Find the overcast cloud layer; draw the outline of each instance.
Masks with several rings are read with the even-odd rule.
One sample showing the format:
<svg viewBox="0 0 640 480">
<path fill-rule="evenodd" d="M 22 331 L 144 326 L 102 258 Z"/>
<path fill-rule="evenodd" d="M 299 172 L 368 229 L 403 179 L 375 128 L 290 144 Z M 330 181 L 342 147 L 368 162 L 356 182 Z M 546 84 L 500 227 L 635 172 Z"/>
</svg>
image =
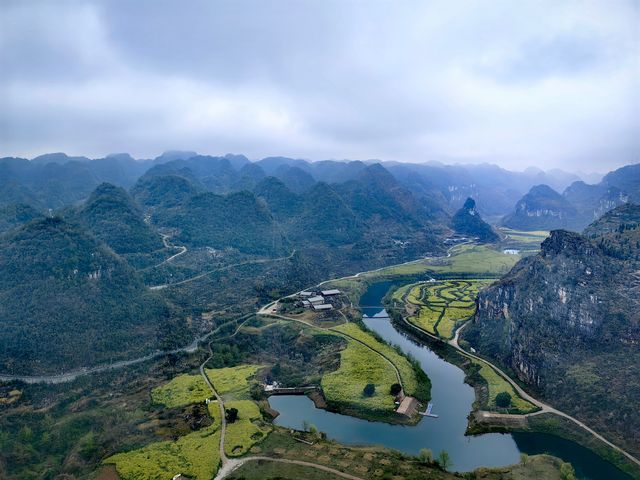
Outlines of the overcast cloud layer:
<svg viewBox="0 0 640 480">
<path fill-rule="evenodd" d="M 156 1 L 0 1 L 0 154 L 30 157 L 53 150 L 96 157 L 123 150 L 137 157 L 152 157 L 168 149 L 188 149 L 210 154 L 243 153 L 252 158 L 280 155 L 308 158 L 374 158 L 405 161 L 492 162 L 518 170 L 532 165 L 599 172 L 640 160 L 640 4 L 636 1 L 408 1 Z"/>
</svg>

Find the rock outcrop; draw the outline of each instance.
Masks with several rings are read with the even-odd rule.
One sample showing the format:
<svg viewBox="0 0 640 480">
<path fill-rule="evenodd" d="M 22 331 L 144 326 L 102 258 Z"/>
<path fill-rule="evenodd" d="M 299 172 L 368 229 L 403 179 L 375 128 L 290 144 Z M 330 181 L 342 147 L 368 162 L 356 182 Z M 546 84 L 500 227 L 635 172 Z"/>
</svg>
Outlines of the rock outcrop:
<svg viewBox="0 0 640 480">
<path fill-rule="evenodd" d="M 640 378 L 636 369 L 640 354 L 640 207 L 625 205 L 608 213 L 588 230 L 589 236 L 562 230 L 553 231 L 543 243 L 540 254 L 522 260 L 502 279 L 479 294 L 477 314 L 474 321 L 465 331 L 463 337 L 481 354 L 497 361 L 512 371 L 546 400 L 584 420 L 627 445 L 640 445 L 640 422 L 632 407 L 640 402 Z"/>
</svg>

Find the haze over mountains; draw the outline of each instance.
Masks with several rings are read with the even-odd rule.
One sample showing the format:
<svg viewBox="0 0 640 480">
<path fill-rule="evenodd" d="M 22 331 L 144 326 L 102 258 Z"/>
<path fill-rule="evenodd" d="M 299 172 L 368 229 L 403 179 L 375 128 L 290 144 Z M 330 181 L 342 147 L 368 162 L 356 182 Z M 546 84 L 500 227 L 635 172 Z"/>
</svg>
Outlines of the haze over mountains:
<svg viewBox="0 0 640 480">
<path fill-rule="evenodd" d="M 481 241 L 494 242 L 499 236 L 480 216 L 496 219 L 512 210 L 516 201 L 516 214 L 506 216 L 505 225 L 527 229 L 574 227 L 628 199 L 638 198 L 637 184 L 629 180 L 638 170 L 638 165 L 608 174 L 601 183 L 591 186 L 564 172 L 511 172 L 492 165 L 466 166 L 424 165 L 351 161 L 307 161 L 275 156 L 252 163 L 243 155 L 203 156 L 190 152 L 168 152 L 152 160 L 135 160 L 125 153 L 94 160 L 51 153 L 31 160 L 12 158 L 0 159 L 0 230 L 6 249 L 0 263 L 0 272 L 5 278 L 0 293 L 5 302 L 3 338 L 7 346 L 24 334 L 26 315 L 33 319 L 27 328 L 40 332 L 31 339 L 43 338 L 43 330 L 56 330 L 59 339 L 74 332 L 95 329 L 98 340 L 102 329 L 114 331 L 112 358 L 125 358 L 131 354 L 176 345 L 193 337 L 206 323 L 202 318 L 192 319 L 189 312 L 203 312 L 198 300 L 163 293 L 154 301 L 144 287 L 186 280 L 212 263 L 222 269 L 236 262 L 265 265 L 244 283 L 242 288 L 276 292 L 288 285 L 306 283 L 371 267 L 409 260 L 442 251 L 441 239 L 452 230 Z M 6 372 L 22 365 L 35 372 L 102 361 L 110 347 L 91 352 L 89 339 L 66 359 L 64 340 L 50 343 L 48 352 L 57 360 L 45 367 L 31 346 L 17 356 L 9 347 L 1 360 Z M 162 234 L 188 253 L 184 262 L 164 266 L 164 260 L 176 253 L 178 247 L 164 245 Z M 47 314 L 47 305 L 58 297 L 58 305 L 73 305 L 66 316 Z M 130 320 L 106 315 L 115 303 L 132 311 Z M 164 333 L 170 309 L 174 332 L 170 341 Z M 290 258 L 274 270 L 262 262 Z M 539 182 L 543 180 L 565 190 L 564 196 Z M 35 295 L 17 291 L 29 284 Z M 605 198 L 593 211 L 593 198 Z M 103 313 L 86 319 L 89 310 Z M 155 304 L 144 316 L 143 305 Z M 127 347 L 135 336 L 136 348 Z"/>
</svg>

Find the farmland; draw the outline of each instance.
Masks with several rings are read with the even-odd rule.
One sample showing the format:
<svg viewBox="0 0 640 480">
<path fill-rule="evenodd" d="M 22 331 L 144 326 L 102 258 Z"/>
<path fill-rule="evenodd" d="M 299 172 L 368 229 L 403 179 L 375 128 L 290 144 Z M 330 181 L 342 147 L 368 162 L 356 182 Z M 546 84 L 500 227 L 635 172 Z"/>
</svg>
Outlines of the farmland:
<svg viewBox="0 0 640 480">
<path fill-rule="evenodd" d="M 496 404 L 496 398 L 499 393 L 506 392 L 511 396 L 511 406 L 508 411 L 511 413 L 527 413 L 539 410 L 536 406 L 525 400 L 519 396 L 511 385 L 499 375 L 490 366 L 483 362 L 474 362 L 479 368 L 479 373 L 487 383 L 488 397 L 488 403 L 486 407 L 491 410 L 501 410 Z"/>
<path fill-rule="evenodd" d="M 219 455 L 220 423 L 208 427 L 182 437 L 175 441 L 155 442 L 139 449 L 117 454 L 107 458 L 103 463 L 115 465 L 119 475 L 124 480 L 165 480 L 180 472 L 195 480 L 209 480 L 216 473 L 220 460 Z"/>
<path fill-rule="evenodd" d="M 398 289 L 392 296 L 392 301 L 406 302 L 408 309 L 412 314 L 407 318 L 410 322 L 432 334 L 445 339 L 452 339 L 454 330 L 459 323 L 473 316 L 475 312 L 475 300 L 478 290 L 488 284 L 491 280 L 460 280 L 447 280 L 439 282 L 426 282 L 409 285 Z"/>
<path fill-rule="evenodd" d="M 225 437 L 225 453 L 229 456 L 239 456 L 247 453 L 254 444 L 264 439 L 271 430 L 270 426 L 262 421 L 262 415 L 257 405 L 252 400 L 234 400 L 225 402 L 225 409 L 236 408 L 238 411 L 238 418 L 232 423 L 227 423 L 227 427 Z"/>
<path fill-rule="evenodd" d="M 415 369 L 407 359 L 407 358 L 399 353 L 393 348 L 387 344 L 379 341 L 369 333 L 364 331 L 354 324 L 350 323 L 334 328 L 334 330 L 344 333 L 358 340 L 379 352 L 392 362 L 398 370 L 400 375 L 402 384 L 406 394 L 414 396 L 423 399 L 428 399 L 428 390 L 424 393 L 424 386 L 420 386 L 420 381 L 417 377 Z M 424 398 L 426 393 L 427 398 Z"/>
<path fill-rule="evenodd" d="M 214 369 L 205 369 L 206 373 L 218 393 L 229 399 L 244 399 L 249 397 L 249 378 L 253 376 L 262 367 L 259 365 L 240 365 L 234 367 Z"/>
<path fill-rule="evenodd" d="M 340 367 L 335 371 L 323 376 L 321 384 L 327 401 L 330 405 L 372 412 L 391 412 L 394 408 L 394 397 L 388 393 L 391 385 L 397 382 L 395 371 L 391 365 L 381 356 L 373 353 L 370 349 L 356 341 L 350 340 L 340 355 Z M 366 397 L 363 392 L 364 387 L 370 383 L 375 385 L 375 394 Z"/>
<path fill-rule="evenodd" d="M 194 375 L 184 374 L 173 378 L 171 381 L 159 387 L 154 388 L 150 394 L 154 403 L 163 405 L 168 408 L 172 408 L 187 405 L 194 403 L 202 402 L 212 394 L 201 375 Z"/>
</svg>

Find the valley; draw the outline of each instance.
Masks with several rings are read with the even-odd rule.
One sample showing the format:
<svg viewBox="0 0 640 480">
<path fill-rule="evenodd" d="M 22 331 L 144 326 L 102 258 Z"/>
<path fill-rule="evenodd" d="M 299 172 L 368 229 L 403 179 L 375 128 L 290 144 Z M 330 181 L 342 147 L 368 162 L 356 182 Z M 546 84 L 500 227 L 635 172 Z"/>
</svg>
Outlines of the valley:
<svg viewBox="0 0 640 480">
<path fill-rule="evenodd" d="M 279 447 L 264 454 L 265 439 L 284 434 L 263 420 L 262 408 L 281 412 L 274 423 L 304 431 L 323 432 L 331 439 L 343 445 L 369 443 L 379 444 L 416 456 L 421 448 L 446 450 L 453 460 L 450 466 L 457 470 L 471 470 L 488 466 L 498 467 L 519 462 L 521 452 L 533 455 L 548 452 L 574 464 L 580 479 L 587 472 L 605 472 L 611 478 L 626 478 L 621 472 L 588 451 L 569 443 L 556 442 L 556 447 L 541 451 L 534 448 L 537 433 L 513 433 L 513 437 L 494 432 L 471 437 L 462 451 L 447 441 L 468 431 L 466 415 L 472 410 L 481 421 L 471 425 L 475 434 L 493 430 L 497 424 L 500 431 L 536 431 L 535 427 L 521 421 L 503 423 L 503 418 L 519 419 L 529 410 L 539 414 L 563 414 L 531 397 L 501 371 L 486 361 L 461 349 L 457 344 L 460 328 L 470 317 L 468 304 L 482 285 L 490 283 L 507 262 L 516 263 L 516 256 L 473 245 L 451 247 L 448 255 L 380 269 L 322 283 L 322 290 L 339 287 L 349 301 L 340 301 L 340 309 L 328 316 L 292 311 L 279 314 L 281 300 L 261 308 L 258 316 L 230 321 L 210 333 L 205 345 L 213 340 L 217 345 L 255 330 L 273 329 L 292 323 L 301 325 L 308 336 L 336 337 L 348 345 L 341 353 L 340 370 L 320 376 L 326 405 L 331 413 L 316 409 L 304 396 L 273 396 L 268 405 L 254 396 L 252 379 L 261 366 L 233 367 L 226 370 L 206 367 L 215 355 L 213 350 L 200 366 L 200 384 L 196 387 L 197 376 L 178 376 L 164 386 L 156 387 L 151 393 L 152 403 L 170 408 L 196 407 L 209 397 L 216 399 L 207 405 L 211 426 L 169 443 L 153 443 L 141 449 L 107 458 L 105 464 L 114 464 L 123 479 L 138 478 L 140 469 L 149 472 L 163 464 L 157 477 L 150 473 L 144 478 L 161 478 L 172 471 L 184 471 L 196 478 L 206 478 L 221 465 L 217 478 L 234 478 L 234 470 L 244 471 L 254 462 L 278 461 L 326 472 L 343 478 L 368 478 L 367 471 L 377 471 L 374 465 L 360 471 L 351 469 L 353 462 L 327 463 L 322 455 L 308 456 L 303 462 L 279 452 L 292 450 Z M 414 414 L 410 424 L 420 420 L 410 436 L 393 434 L 394 424 L 407 422 L 391 414 L 393 405 L 385 401 L 371 403 L 357 391 L 346 390 L 334 399 L 334 393 L 344 388 L 338 385 L 357 385 L 366 378 L 372 379 L 381 393 L 396 381 L 421 400 L 422 409 L 432 400 L 438 419 L 421 418 Z M 467 357 L 474 359 L 463 366 L 464 372 L 451 364 L 451 354 L 445 354 L 443 359 L 426 348 L 424 340 L 410 340 L 400 332 L 417 327 L 423 335 L 431 335 L 436 345 L 425 343 L 437 352 L 451 344 Z M 442 308 L 438 319 L 448 318 L 452 325 L 442 334 L 437 325 L 421 327 L 416 317 L 420 309 Z M 244 428 L 240 423 L 229 431 L 224 415 L 228 408 L 238 408 L 239 418 L 252 419 Z M 403 353 L 420 365 L 417 370 L 400 355 L 367 333 L 372 330 L 383 341 L 400 346 Z M 512 405 L 506 409 L 495 406 L 495 399 L 502 390 L 510 392 Z M 361 381 L 349 372 L 351 368 L 361 376 L 363 363 L 381 374 L 366 374 Z M 428 373 L 418 381 L 427 387 L 421 395 L 415 389 L 417 371 Z M 349 447 L 328 444 L 345 452 L 348 458 L 354 458 Z M 391 326 L 400 319 L 407 323 L 405 328 Z M 359 327 L 358 304 L 365 317 Z M 343 414 L 378 420 L 372 423 Z M 462 380 L 465 376 L 475 389 L 468 388 Z M 342 382 L 333 386 L 331 374 Z M 364 421 L 359 427 L 347 424 Z M 354 430 L 363 436 L 351 437 Z M 229 333 L 220 338 L 221 329 Z M 408 316 L 399 315 L 404 308 Z M 452 394 L 451 388 L 462 391 Z"/>
</svg>

